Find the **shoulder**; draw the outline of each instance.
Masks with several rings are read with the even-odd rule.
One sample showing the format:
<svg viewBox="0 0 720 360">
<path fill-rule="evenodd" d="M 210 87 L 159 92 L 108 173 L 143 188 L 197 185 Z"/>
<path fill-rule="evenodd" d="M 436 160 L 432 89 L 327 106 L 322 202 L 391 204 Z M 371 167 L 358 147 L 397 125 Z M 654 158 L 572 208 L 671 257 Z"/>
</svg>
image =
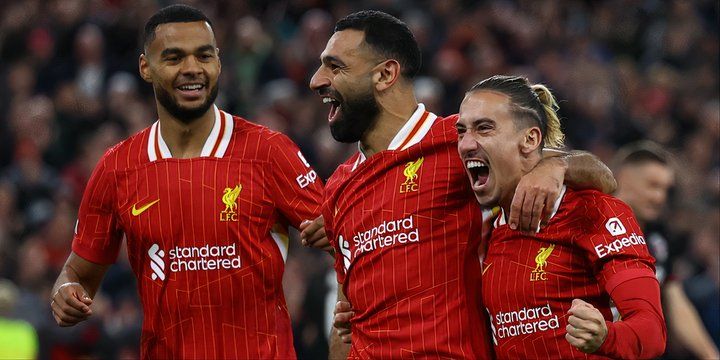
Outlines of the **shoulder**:
<svg viewBox="0 0 720 360">
<path fill-rule="evenodd" d="M 131 136 L 109 148 L 100 159 L 97 166 L 99 168 L 101 167 L 109 171 L 117 171 L 135 167 L 149 161 L 148 157 L 147 148 L 149 141 L 150 126 Z"/>
<path fill-rule="evenodd" d="M 583 220 L 586 224 L 594 226 L 604 226 L 610 219 L 621 217 L 633 217 L 633 213 L 630 207 L 618 198 L 593 189 L 583 190 L 576 190 L 568 189 L 566 196 L 568 204 L 571 208 L 573 214 Z"/>
<path fill-rule="evenodd" d="M 272 155 L 274 152 L 291 153 L 296 153 L 299 151 L 295 142 L 286 135 L 262 125 L 254 123 L 241 117 L 233 116 L 233 131 L 231 151 L 236 156 L 241 156 L 244 158 L 254 158 L 264 160 L 272 160 Z"/>
<path fill-rule="evenodd" d="M 429 133 L 429 137 L 436 141 L 440 139 L 450 143 L 457 143 L 457 131 L 455 126 L 458 118 L 457 114 L 446 116 L 447 117 L 437 116 L 437 117 L 432 126 Z"/>
</svg>

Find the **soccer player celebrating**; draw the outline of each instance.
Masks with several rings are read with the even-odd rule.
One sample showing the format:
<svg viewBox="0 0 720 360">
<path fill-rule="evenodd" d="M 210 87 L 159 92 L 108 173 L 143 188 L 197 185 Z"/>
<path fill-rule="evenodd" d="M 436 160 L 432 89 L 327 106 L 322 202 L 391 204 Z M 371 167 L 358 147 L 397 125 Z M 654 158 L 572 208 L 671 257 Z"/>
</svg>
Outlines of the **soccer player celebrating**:
<svg viewBox="0 0 720 360">
<path fill-rule="evenodd" d="M 485 313 L 480 297 L 480 263 L 478 253 L 481 237 L 482 215 L 472 196 L 462 163 L 457 155 L 456 117 L 441 118 L 416 102 L 411 80 L 420 67 L 420 51 L 413 36 L 405 24 L 390 15 L 376 11 L 361 11 L 341 19 L 321 56 L 321 64 L 309 84 L 330 107 L 328 119 L 333 138 L 342 142 L 359 142 L 359 152 L 340 166 L 328 181 L 323 209 L 325 230 L 335 249 L 336 269 L 344 293 L 352 306 L 352 345 L 349 356 L 356 358 L 393 358 L 416 357 L 447 358 L 486 358 L 491 356 Z M 520 186 L 518 205 L 534 216 L 517 216 L 517 226 L 529 229 L 539 226 L 542 207 L 534 208 L 534 202 L 554 201 L 554 194 L 559 193 L 564 178 L 589 186 L 608 189 L 615 184 L 599 181 L 612 178 L 606 167 L 588 155 L 543 160 L 526 178 L 526 186 Z M 341 358 L 344 350 L 333 337 L 330 357 Z M 305 237 L 312 237 L 314 224 L 303 230 Z M 581 177 L 589 173 L 601 174 L 599 178 Z M 566 174 L 567 160 L 571 163 Z"/>
<path fill-rule="evenodd" d="M 549 224 L 539 233 L 520 232 L 509 228 L 505 215 L 510 209 L 516 187 L 521 177 L 540 163 L 542 146 L 562 147 L 563 137 L 555 110 L 557 104 L 548 89 L 541 85 L 530 86 L 524 77 L 494 76 L 473 86 L 461 104 L 457 130 L 459 138 L 458 148 L 478 202 L 485 207 L 501 206 L 495 221 L 483 265 L 482 296 L 490 318 L 495 353 L 500 358 L 650 358 L 662 354 L 666 337 L 658 284 L 645 239 L 630 208 L 618 199 L 594 190 L 576 190 L 565 188 L 551 207 Z M 614 301 L 622 317 L 621 321 L 613 322 L 609 301 Z"/>
<path fill-rule="evenodd" d="M 142 78 L 153 85 L 159 118 L 153 125 L 108 150 L 95 169 L 82 200 L 71 253 L 54 287 L 51 305 L 55 319 L 60 326 L 71 326 L 90 317 L 92 300 L 108 266 L 116 260 L 123 236 L 126 240 L 130 263 L 137 278 L 144 316 L 141 340 L 141 357 L 154 359 L 185 358 L 293 358 L 294 354 L 290 320 L 281 284 L 288 243 L 287 225 L 299 226 L 301 219 L 318 217 L 322 195 L 322 185 L 295 145 L 286 136 L 227 113 L 214 106 L 220 69 L 218 50 L 210 22 L 200 11 L 187 6 L 176 5 L 162 9 L 150 18 L 145 27 L 144 53 L 140 56 L 139 68 Z"/>
<path fill-rule="evenodd" d="M 720 354 L 704 326 L 696 310 L 688 299 L 681 282 L 672 276 L 672 252 L 664 235 L 664 228 L 658 221 L 666 204 L 668 192 L 674 183 L 675 172 L 670 154 L 655 143 L 646 140 L 627 145 L 619 149 L 613 162 L 618 184 L 616 196 L 628 204 L 633 210 L 646 236 L 648 248 L 656 261 L 656 274 L 661 286 L 664 307 L 668 316 L 668 332 L 685 348 L 701 359 L 720 359 Z"/>
</svg>

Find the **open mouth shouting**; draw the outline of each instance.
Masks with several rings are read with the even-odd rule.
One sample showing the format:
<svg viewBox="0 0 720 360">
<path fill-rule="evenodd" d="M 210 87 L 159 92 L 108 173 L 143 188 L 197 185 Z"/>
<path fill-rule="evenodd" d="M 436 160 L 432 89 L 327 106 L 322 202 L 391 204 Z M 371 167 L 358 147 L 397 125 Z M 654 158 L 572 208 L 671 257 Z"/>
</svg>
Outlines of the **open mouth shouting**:
<svg viewBox="0 0 720 360">
<path fill-rule="evenodd" d="M 465 166 L 471 181 L 473 191 L 479 191 L 483 190 L 488 181 L 490 175 L 489 171 L 490 169 L 486 161 L 478 159 L 474 159 L 470 160 L 465 160 Z"/>
<path fill-rule="evenodd" d="M 328 122 L 331 123 L 337 119 L 340 113 L 341 109 L 341 102 L 339 99 L 339 95 L 330 90 L 326 88 L 319 91 L 321 97 L 324 104 L 330 104 L 330 110 L 328 114 Z"/>
</svg>

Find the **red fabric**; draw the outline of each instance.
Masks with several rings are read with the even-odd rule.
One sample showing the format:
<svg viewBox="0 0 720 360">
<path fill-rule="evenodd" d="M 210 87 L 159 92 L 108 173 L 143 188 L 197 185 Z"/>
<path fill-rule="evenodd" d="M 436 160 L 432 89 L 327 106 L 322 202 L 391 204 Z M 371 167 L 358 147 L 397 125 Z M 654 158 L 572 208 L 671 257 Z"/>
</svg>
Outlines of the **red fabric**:
<svg viewBox="0 0 720 360">
<path fill-rule="evenodd" d="M 606 339 L 596 353 L 613 358 L 632 359 L 641 359 L 654 358 L 663 354 L 666 342 L 666 328 L 660 300 L 660 291 L 658 281 L 651 273 L 643 277 L 638 277 L 627 280 L 617 285 L 611 292 L 611 296 L 622 317 L 620 321 L 614 322 L 607 321 L 608 331 Z"/>
<path fill-rule="evenodd" d="M 594 190 L 575 191 L 567 189 L 555 214 L 546 228 L 534 235 L 514 231 L 500 221 L 496 222 L 499 226 L 493 230 L 484 264 L 483 287 L 482 291 L 484 302 L 490 315 L 497 358 L 547 359 L 552 358 L 601 358 L 596 354 L 585 354 L 571 346 L 565 339 L 568 311 L 574 298 L 582 299 L 601 311 L 606 320 L 611 320 L 610 296 L 606 289 L 618 286 L 615 279 L 652 276 L 654 259 L 650 255 L 642 234 L 630 208 L 619 200 Z"/>
<path fill-rule="evenodd" d="M 352 170 L 358 156 L 354 156 L 338 168 L 326 185 L 326 199 L 323 209 L 327 233 L 336 251 L 336 269 L 345 294 L 353 308 L 351 358 L 378 359 L 428 358 L 481 359 L 492 357 L 485 314 L 481 311 L 479 245 L 481 236 L 482 214 L 470 188 L 466 173 L 457 152 L 456 117 L 436 119 L 433 126 L 420 142 L 403 150 L 388 150 L 375 154 Z M 416 162 L 421 156 L 424 160 L 415 177 L 416 190 L 408 189 L 404 172 L 409 162 Z"/>
<path fill-rule="evenodd" d="M 300 157 L 298 148 L 285 136 L 239 118 L 233 118 L 233 132 L 223 158 L 159 159 L 151 163 L 148 153 L 149 129 L 145 130 L 109 150 L 101 160 L 90 180 L 82 201 L 73 249 L 79 256 L 96 263 L 113 263 L 124 234 L 127 239 L 129 260 L 137 279 L 144 314 L 141 354 L 143 358 L 293 358 L 294 354 L 290 320 L 282 290 L 283 260 L 280 244 L 289 224 L 296 226 L 304 219 L 313 219 L 319 215 L 323 188 L 320 180 L 300 182 L 298 178 L 313 172 Z M 226 189 L 242 186 L 237 198 L 228 205 L 222 200 Z M 131 211 L 160 200 L 135 217 Z M 229 207 L 235 215 L 227 215 Z"/>
</svg>

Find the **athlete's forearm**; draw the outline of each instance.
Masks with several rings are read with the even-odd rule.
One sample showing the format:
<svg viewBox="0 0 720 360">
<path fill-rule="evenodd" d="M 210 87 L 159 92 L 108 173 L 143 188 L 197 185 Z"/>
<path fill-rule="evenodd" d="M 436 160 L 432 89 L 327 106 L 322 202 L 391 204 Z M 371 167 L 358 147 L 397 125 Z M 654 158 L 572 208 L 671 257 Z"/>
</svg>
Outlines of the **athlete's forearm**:
<svg viewBox="0 0 720 360">
<path fill-rule="evenodd" d="M 664 285 L 663 293 L 668 312 L 670 333 L 678 339 L 682 346 L 691 352 L 697 357 L 703 359 L 716 359 L 720 357 L 717 347 L 715 346 L 703 325 L 697 312 L 688 299 L 683 290 L 681 284 L 675 281 L 670 281 Z"/>
<path fill-rule="evenodd" d="M 610 169 L 601 161 L 597 157 L 590 153 L 581 151 L 572 151 L 568 152 L 552 149 L 543 149 L 543 158 L 548 161 L 552 158 L 552 160 L 565 162 L 566 168 L 564 180 L 567 185 L 575 189 L 596 189 L 609 194 L 616 190 L 617 184 Z"/>
<path fill-rule="evenodd" d="M 71 252 L 56 281 L 53 287 L 51 294 L 55 294 L 59 287 L 67 283 L 79 283 L 85 290 L 91 298 L 94 298 L 106 271 L 109 266 L 105 265 L 97 264 L 90 262 Z"/>
<path fill-rule="evenodd" d="M 614 288 L 610 295 L 622 317 L 621 321 L 613 322 L 607 322 L 608 332 L 602 345 L 594 354 L 615 358 L 630 359 L 643 359 L 659 357 L 664 352 L 666 341 L 666 328 L 661 306 L 659 286 L 656 279 L 651 277 L 640 277 L 625 281 Z"/>
</svg>

